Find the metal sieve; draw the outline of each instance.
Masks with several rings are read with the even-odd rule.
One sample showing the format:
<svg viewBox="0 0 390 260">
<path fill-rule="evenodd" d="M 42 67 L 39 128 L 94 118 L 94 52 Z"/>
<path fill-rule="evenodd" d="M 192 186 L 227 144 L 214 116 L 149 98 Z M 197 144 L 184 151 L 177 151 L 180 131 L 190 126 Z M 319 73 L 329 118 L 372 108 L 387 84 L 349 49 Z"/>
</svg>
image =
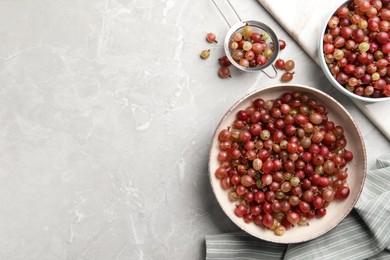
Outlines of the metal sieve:
<svg viewBox="0 0 390 260">
<path fill-rule="evenodd" d="M 270 78 L 274 78 L 278 75 L 277 71 L 274 66 L 273 63 L 277 58 L 279 54 L 279 41 L 274 31 L 268 26 L 260 21 L 254 20 L 243 21 L 229 0 L 227 0 L 230 7 L 233 11 L 239 22 L 233 25 L 229 21 L 215 1 L 216 0 L 212 0 L 214 4 L 217 8 L 229 26 L 230 28 L 225 37 L 224 42 L 224 50 L 226 55 L 232 64 L 237 68 L 243 71 L 248 72 L 256 72 L 261 71 L 265 74 Z M 273 52 L 272 56 L 268 58 L 266 63 L 261 66 L 258 65 L 254 67 L 244 67 L 240 65 L 237 61 L 233 59 L 231 50 L 230 45 L 233 35 L 237 32 L 241 31 L 244 26 L 248 25 L 252 27 L 253 31 L 258 33 L 262 35 L 267 34 L 268 38 L 266 41 L 267 46 L 273 47 Z M 273 69 L 274 75 L 271 75 L 264 70 L 268 67 L 270 67 Z"/>
</svg>

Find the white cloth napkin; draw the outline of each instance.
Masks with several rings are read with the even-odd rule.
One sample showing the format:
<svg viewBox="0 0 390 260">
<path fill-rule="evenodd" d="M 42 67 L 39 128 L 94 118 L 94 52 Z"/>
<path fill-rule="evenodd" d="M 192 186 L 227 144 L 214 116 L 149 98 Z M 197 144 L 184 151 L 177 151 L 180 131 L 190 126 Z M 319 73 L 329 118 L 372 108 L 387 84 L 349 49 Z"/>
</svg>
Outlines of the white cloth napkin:
<svg viewBox="0 0 390 260">
<path fill-rule="evenodd" d="M 206 260 L 221 259 L 243 259 L 247 260 L 256 259 L 333 259 L 390 259 L 390 154 L 379 157 L 377 160 L 377 169 L 368 172 L 365 184 L 360 197 L 353 210 L 342 222 L 329 232 L 315 239 L 302 243 L 286 245 L 273 243 L 261 240 L 243 232 L 225 234 L 211 235 L 206 236 Z"/>
</svg>

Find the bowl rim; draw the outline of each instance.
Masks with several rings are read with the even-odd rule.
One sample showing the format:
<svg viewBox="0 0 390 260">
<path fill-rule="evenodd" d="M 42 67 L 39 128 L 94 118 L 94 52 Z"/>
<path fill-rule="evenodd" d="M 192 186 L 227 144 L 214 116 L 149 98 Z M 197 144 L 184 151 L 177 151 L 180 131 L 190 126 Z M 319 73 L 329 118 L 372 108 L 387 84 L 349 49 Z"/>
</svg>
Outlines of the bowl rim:
<svg viewBox="0 0 390 260">
<path fill-rule="evenodd" d="M 349 215 L 360 197 L 366 180 L 367 170 L 367 158 L 366 149 L 363 136 L 357 124 L 349 112 L 334 98 L 321 90 L 302 84 L 290 84 L 278 84 L 269 86 L 249 92 L 233 104 L 225 113 L 219 122 L 215 129 L 211 139 L 208 157 L 208 169 L 209 181 L 213 192 L 218 204 L 228 218 L 239 228 L 249 234 L 257 238 L 270 242 L 281 244 L 294 244 L 309 241 L 323 235 L 333 229 Z M 278 89 L 286 86 L 296 88 L 296 91 L 305 92 L 309 92 L 308 94 L 315 96 L 313 94 L 321 95 L 325 98 L 329 99 L 343 111 L 353 124 L 362 145 L 361 150 L 363 158 L 362 180 L 355 198 L 353 200 L 341 218 L 332 225 L 325 228 L 320 232 L 314 235 L 311 235 L 305 239 L 302 240 L 286 241 L 277 240 L 275 234 L 275 239 L 259 236 L 244 226 L 237 222 L 238 218 L 231 218 L 228 213 L 226 208 L 222 206 L 218 198 L 215 185 L 213 183 L 214 172 L 212 172 L 211 166 L 213 147 L 214 141 L 218 135 L 218 131 L 226 119 L 243 101 L 264 91 L 272 91 L 272 89 Z M 286 90 L 286 92 L 291 92 L 295 90 Z"/>
<path fill-rule="evenodd" d="M 373 103 L 385 101 L 390 101 L 390 97 L 382 97 L 378 98 L 366 97 L 357 95 L 352 92 L 348 91 L 347 89 L 337 82 L 338 81 L 334 78 L 326 64 L 323 51 L 323 40 L 329 19 L 334 15 L 338 8 L 353 0 L 348 0 L 343 2 L 334 9 L 332 11 L 327 17 L 323 26 L 320 32 L 320 37 L 318 51 L 318 56 L 320 63 L 320 65 L 324 73 L 328 79 L 332 84 L 334 86 L 340 91 L 344 94 L 355 99 L 362 101 Z"/>
</svg>

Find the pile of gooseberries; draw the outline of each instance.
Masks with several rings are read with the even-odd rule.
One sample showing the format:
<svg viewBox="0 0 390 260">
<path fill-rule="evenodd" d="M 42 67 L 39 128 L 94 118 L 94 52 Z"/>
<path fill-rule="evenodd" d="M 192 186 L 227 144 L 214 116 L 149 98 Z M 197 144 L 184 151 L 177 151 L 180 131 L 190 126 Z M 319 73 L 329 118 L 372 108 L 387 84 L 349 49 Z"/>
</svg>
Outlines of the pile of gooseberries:
<svg viewBox="0 0 390 260">
<path fill-rule="evenodd" d="M 283 74 L 280 79 L 283 82 L 288 82 L 292 80 L 294 72 L 292 71 L 295 67 L 295 63 L 293 60 L 289 60 L 285 62 L 283 59 L 277 59 L 275 63 L 275 67 L 278 69 L 285 70 Z M 221 78 L 226 78 L 231 77 L 231 72 L 230 74 L 229 66 L 232 64 L 227 56 L 225 55 L 218 59 L 219 65 L 220 65 L 218 73 Z M 286 43 L 283 39 L 279 39 L 279 49 L 282 50 L 286 47 Z M 245 63 L 246 65 L 247 61 L 242 61 L 241 63 L 241 59 L 237 60 L 236 60 L 238 64 Z M 259 36 L 254 36 L 256 40 Z M 254 45 L 256 50 L 257 43 L 255 44 Z M 261 34 L 256 33 L 255 35 L 260 35 Z M 243 58 L 244 60 L 245 58 L 245 54 L 244 54 Z M 233 50 L 233 53 L 235 53 L 235 50 Z M 252 63 L 255 61 L 253 60 L 252 59 Z M 233 35 L 237 35 L 237 33 Z M 239 50 L 237 51 L 241 51 L 243 50 Z M 252 36 L 253 38 L 253 33 Z"/>
<path fill-rule="evenodd" d="M 267 63 L 270 58 L 274 56 L 274 46 L 270 40 L 270 36 L 266 33 L 261 34 L 254 31 L 253 27 L 247 24 L 239 30 L 233 34 L 229 43 L 229 48 L 232 59 L 238 63 L 241 66 L 245 68 L 254 67 L 262 67 Z"/>
<path fill-rule="evenodd" d="M 264 100 L 260 98 L 253 100 L 249 106 L 237 112 L 236 117 L 232 125 L 218 131 L 219 149 L 217 157 L 219 164 L 214 173 L 231 202 L 235 204 L 234 214 L 248 223 L 252 222 L 261 227 L 273 230 L 276 235 L 282 235 L 289 229 L 296 225 L 308 225 L 310 218 L 321 218 L 326 215 L 328 205 L 335 200 L 344 200 L 350 195 L 350 189 L 346 181 L 348 176 L 347 163 L 353 159 L 353 153 L 346 149 L 347 142 L 343 127 L 334 123 L 328 116 L 326 107 L 308 94 L 299 92 L 286 92 L 276 99 Z"/>
<path fill-rule="evenodd" d="M 389 33 L 390 25 L 390 11 L 389 0 L 351 0 L 337 9 L 337 10 L 329 20 L 327 26 L 323 39 L 323 46 L 324 58 L 331 73 L 338 83 L 344 87 L 349 91 L 359 96 L 374 98 L 386 97 L 390 96 L 390 59 L 389 55 L 390 51 Z"/>
</svg>

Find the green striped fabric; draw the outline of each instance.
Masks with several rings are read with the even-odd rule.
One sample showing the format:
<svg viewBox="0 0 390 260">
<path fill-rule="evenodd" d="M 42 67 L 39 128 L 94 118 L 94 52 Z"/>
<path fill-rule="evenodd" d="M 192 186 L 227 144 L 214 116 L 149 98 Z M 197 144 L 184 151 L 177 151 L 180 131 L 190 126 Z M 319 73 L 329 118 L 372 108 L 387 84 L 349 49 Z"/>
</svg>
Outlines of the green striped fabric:
<svg viewBox="0 0 390 260">
<path fill-rule="evenodd" d="M 365 184 L 361 195 L 352 212 L 336 227 L 324 235 L 316 239 L 302 243 L 286 245 L 273 243 L 260 240 L 244 232 L 206 236 L 206 260 L 227 259 L 233 260 L 276 259 L 300 260 L 308 259 L 390 259 L 390 155 L 384 155 L 377 159 L 377 169 L 368 172 Z"/>
</svg>

